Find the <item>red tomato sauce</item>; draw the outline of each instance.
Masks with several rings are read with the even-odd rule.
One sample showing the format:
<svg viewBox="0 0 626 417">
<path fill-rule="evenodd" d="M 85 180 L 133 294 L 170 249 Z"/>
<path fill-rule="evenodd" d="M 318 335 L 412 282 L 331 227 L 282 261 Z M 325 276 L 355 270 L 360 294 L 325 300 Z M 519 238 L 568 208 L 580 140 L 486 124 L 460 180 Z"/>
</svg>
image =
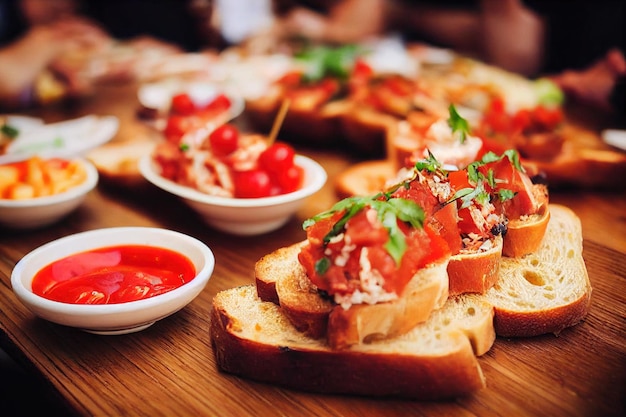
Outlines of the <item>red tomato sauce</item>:
<svg viewBox="0 0 626 417">
<path fill-rule="evenodd" d="M 185 256 L 167 249 L 140 245 L 121 245 L 87 251 L 71 255 L 49 264 L 38 272 L 33 279 L 32 288 L 35 294 L 51 300 L 74 304 L 116 304 L 148 298 L 171 291 L 192 280 L 197 275 L 193 263 Z"/>
</svg>

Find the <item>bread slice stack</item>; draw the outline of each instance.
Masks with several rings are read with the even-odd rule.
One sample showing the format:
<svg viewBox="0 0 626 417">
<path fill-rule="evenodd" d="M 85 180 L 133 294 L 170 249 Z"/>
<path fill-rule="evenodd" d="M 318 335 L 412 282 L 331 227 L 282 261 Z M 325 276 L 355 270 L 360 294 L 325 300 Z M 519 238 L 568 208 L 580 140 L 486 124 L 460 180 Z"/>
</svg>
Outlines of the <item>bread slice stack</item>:
<svg viewBox="0 0 626 417">
<path fill-rule="evenodd" d="M 572 211 L 560 205 L 550 204 L 551 217 L 542 244 L 536 252 L 519 258 L 502 258 L 498 282 L 483 294 L 463 294 L 449 297 L 442 307 L 434 310 L 427 320 L 402 335 L 383 339 L 374 339 L 342 349 L 332 349 L 324 335 L 303 331 L 299 324 L 311 325 L 303 316 L 294 318 L 295 303 L 290 312 L 281 307 L 281 302 L 293 294 L 281 291 L 279 282 L 288 274 L 293 274 L 300 267 L 296 257 L 298 244 L 269 253 L 256 264 L 256 284 L 224 290 L 215 296 L 211 316 L 211 337 L 217 364 L 220 370 L 249 379 L 310 392 L 428 400 L 448 399 L 468 395 L 487 386 L 478 357 L 489 351 L 497 336 L 524 337 L 548 333 L 556 333 L 583 320 L 590 305 L 591 286 L 582 255 L 582 233 L 580 221 Z M 300 311 L 328 308 L 324 303 L 304 302 Z"/>
</svg>

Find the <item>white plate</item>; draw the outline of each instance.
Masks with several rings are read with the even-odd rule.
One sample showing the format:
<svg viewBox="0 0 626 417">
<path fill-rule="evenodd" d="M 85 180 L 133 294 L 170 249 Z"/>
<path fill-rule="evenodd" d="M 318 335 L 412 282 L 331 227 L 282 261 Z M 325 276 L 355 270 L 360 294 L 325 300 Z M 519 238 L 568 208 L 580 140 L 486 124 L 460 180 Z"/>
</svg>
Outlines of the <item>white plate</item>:
<svg viewBox="0 0 626 417">
<path fill-rule="evenodd" d="M 142 106 L 151 109 L 157 110 L 162 116 L 169 112 L 172 97 L 176 94 L 183 93 L 187 93 L 196 104 L 200 106 L 208 104 L 217 97 L 220 93 L 224 93 L 229 98 L 231 105 L 229 112 L 229 119 L 234 119 L 243 112 L 245 104 L 242 98 L 225 92 L 214 83 L 199 81 L 188 81 L 176 78 L 170 78 L 162 81 L 151 83 L 147 83 L 139 87 L 138 92 L 138 99 Z"/>
<path fill-rule="evenodd" d="M 28 158 L 36 155 L 46 158 L 54 157 L 69 158 L 83 156 L 89 151 L 111 140 L 117 132 L 119 127 L 119 120 L 113 116 L 99 116 L 91 115 L 55 123 L 45 124 L 42 120 L 23 116 L 11 115 L 7 117 L 7 124 L 19 129 L 18 135 L 9 145 L 5 154 L 0 155 L 0 164 L 8 163 Z"/>
<path fill-rule="evenodd" d="M 610 129 L 602 131 L 602 137 L 604 142 L 612 146 L 620 149 L 626 151 L 626 130 Z"/>
</svg>

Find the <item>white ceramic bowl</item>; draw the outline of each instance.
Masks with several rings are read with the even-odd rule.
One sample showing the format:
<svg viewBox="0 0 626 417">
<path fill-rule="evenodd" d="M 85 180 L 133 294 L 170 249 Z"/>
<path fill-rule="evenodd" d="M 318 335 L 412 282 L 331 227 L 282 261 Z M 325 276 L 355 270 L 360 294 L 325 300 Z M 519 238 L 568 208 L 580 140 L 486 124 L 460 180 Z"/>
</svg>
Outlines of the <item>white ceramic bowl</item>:
<svg viewBox="0 0 626 417">
<path fill-rule="evenodd" d="M 0 199 L 0 225 L 8 228 L 17 229 L 32 229 L 49 225 L 59 220 L 67 215 L 77 208 L 84 200 L 87 194 L 97 185 L 99 176 L 96 168 L 92 163 L 82 159 L 80 159 L 87 173 L 87 177 L 84 182 L 71 188 L 64 192 L 49 196 L 20 200 Z"/>
<path fill-rule="evenodd" d="M 177 312 L 193 300 L 205 287 L 213 271 L 215 263 L 213 252 L 204 243 L 190 236 L 170 230 L 145 227 L 115 227 L 94 230 L 67 236 L 46 244 L 30 252 L 17 263 L 12 272 L 11 283 L 14 292 L 20 301 L 38 316 L 55 323 L 78 328 L 93 333 L 106 335 L 131 333 L 145 329 L 157 321 Z M 197 269 L 195 278 L 174 290 L 146 299 L 116 304 L 89 305 L 85 304 L 71 304 L 49 300 L 33 293 L 31 283 L 36 273 L 52 262 L 76 253 L 98 248 L 127 244 L 133 244 L 153 246 L 174 250 L 188 257 Z"/>
<path fill-rule="evenodd" d="M 295 163 L 305 169 L 304 187 L 294 192 L 270 197 L 244 199 L 214 196 L 176 183 L 161 176 L 158 167 L 149 154 L 140 160 L 139 168 L 143 176 L 154 185 L 179 197 L 202 217 L 207 224 L 216 229 L 235 235 L 256 235 L 270 232 L 283 226 L 310 196 L 321 189 L 327 180 L 327 175 L 324 169 L 316 161 L 301 155 L 296 155 Z"/>
</svg>

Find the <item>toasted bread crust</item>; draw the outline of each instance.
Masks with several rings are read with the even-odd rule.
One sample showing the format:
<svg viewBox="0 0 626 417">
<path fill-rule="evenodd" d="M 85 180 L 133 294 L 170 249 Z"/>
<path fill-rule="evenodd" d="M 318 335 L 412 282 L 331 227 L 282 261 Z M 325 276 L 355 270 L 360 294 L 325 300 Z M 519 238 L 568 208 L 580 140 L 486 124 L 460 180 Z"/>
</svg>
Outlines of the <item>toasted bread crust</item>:
<svg viewBox="0 0 626 417">
<path fill-rule="evenodd" d="M 454 295 L 466 293 L 483 293 L 493 286 L 498 279 L 499 269 L 503 245 L 503 240 L 501 236 L 497 236 L 493 238 L 493 247 L 486 251 L 471 253 L 458 254 L 451 257 L 448 267 L 448 273 L 450 281 L 449 291 L 450 295 Z"/>
<path fill-rule="evenodd" d="M 550 333 L 557 334 L 566 328 L 575 325 L 584 319 L 590 307 L 592 288 L 582 254 L 582 229 L 580 220 L 573 211 L 566 207 L 550 203 L 549 208 L 551 215 L 546 232 L 539 248 L 535 252 L 519 258 L 502 257 L 499 281 L 485 293 L 485 297 L 495 308 L 494 326 L 498 335 L 508 337 L 527 337 Z"/>
<path fill-rule="evenodd" d="M 550 212 L 546 204 L 537 216 L 533 216 L 527 220 L 509 220 L 507 227 L 507 231 L 503 241 L 502 255 L 508 257 L 519 257 L 534 252 L 539 248 L 549 222 L 550 216 Z"/>
<path fill-rule="evenodd" d="M 357 304 L 345 309 L 320 296 L 296 258 L 301 247 L 305 242 L 279 249 L 258 261 L 255 270 L 258 296 L 265 301 L 271 301 L 280 306 L 283 313 L 296 329 L 313 338 L 327 337 L 329 345 L 335 349 L 345 349 L 352 345 L 395 336 L 405 333 L 419 323 L 426 321 L 432 311 L 441 307 L 448 297 L 448 278 L 446 270 L 448 259 L 418 271 L 399 298 L 392 301 L 370 305 L 366 304 Z M 263 290 L 259 292 L 259 284 Z"/>
<path fill-rule="evenodd" d="M 306 243 L 306 241 L 302 241 L 289 246 L 280 248 L 264 256 L 255 263 L 255 279 L 258 295 L 261 300 L 279 304 L 279 300 L 276 288 L 276 281 L 282 276 L 287 274 L 296 269 L 301 268 L 301 266 L 297 259 L 292 256 L 295 251 L 299 251 L 300 247 Z"/>
<path fill-rule="evenodd" d="M 276 291 L 278 298 L 278 303 L 281 307 L 283 312 L 298 330 L 313 338 L 317 338 L 324 337 L 327 333 L 328 322 L 329 316 L 335 307 L 329 299 L 322 298 L 307 276 L 302 266 L 299 263 L 292 271 L 279 277 L 276 282 Z M 294 257 L 297 263 L 297 250 L 289 255 Z"/>
<path fill-rule="evenodd" d="M 397 300 L 369 305 L 365 304 L 353 305 L 348 309 L 344 309 L 340 306 L 334 307 L 328 319 L 328 325 L 327 336 L 329 345 L 335 349 L 344 349 L 352 345 L 371 342 L 372 340 L 385 339 L 403 334 L 409 331 L 418 324 L 426 321 L 432 312 L 442 307 L 448 297 L 448 281 L 446 270 L 448 259 L 444 261 L 420 270 Z"/>
<path fill-rule="evenodd" d="M 505 337 L 531 337 L 550 333 L 558 335 L 565 329 L 579 324 L 588 314 L 591 303 L 591 296 L 592 290 L 590 289 L 578 299 L 566 305 L 562 305 L 554 308 L 542 311 L 532 311 L 526 312 L 510 310 L 496 307 L 493 325 L 498 336 Z"/>
<path fill-rule="evenodd" d="M 377 397 L 394 397 L 417 400 L 433 400 L 450 399 L 471 394 L 485 387 L 485 380 L 468 338 L 463 331 L 451 324 L 438 335 L 428 327 L 414 329 L 410 338 L 402 338 L 392 342 L 382 342 L 363 345 L 356 349 L 332 350 L 322 341 L 300 336 L 283 316 L 279 307 L 272 303 L 263 302 L 256 297 L 252 285 L 223 291 L 215 297 L 211 314 L 211 338 L 217 366 L 222 371 L 258 381 L 309 392 L 358 395 Z M 489 309 L 480 316 L 489 317 Z M 431 338 L 432 342 L 424 342 L 424 338 Z"/>
<path fill-rule="evenodd" d="M 395 165 L 388 160 L 376 160 L 374 161 L 367 161 L 356 164 L 341 173 L 335 177 L 335 191 L 339 198 L 344 198 L 354 196 L 360 196 L 373 195 L 385 189 L 386 182 L 396 176 L 397 172 Z"/>
</svg>

